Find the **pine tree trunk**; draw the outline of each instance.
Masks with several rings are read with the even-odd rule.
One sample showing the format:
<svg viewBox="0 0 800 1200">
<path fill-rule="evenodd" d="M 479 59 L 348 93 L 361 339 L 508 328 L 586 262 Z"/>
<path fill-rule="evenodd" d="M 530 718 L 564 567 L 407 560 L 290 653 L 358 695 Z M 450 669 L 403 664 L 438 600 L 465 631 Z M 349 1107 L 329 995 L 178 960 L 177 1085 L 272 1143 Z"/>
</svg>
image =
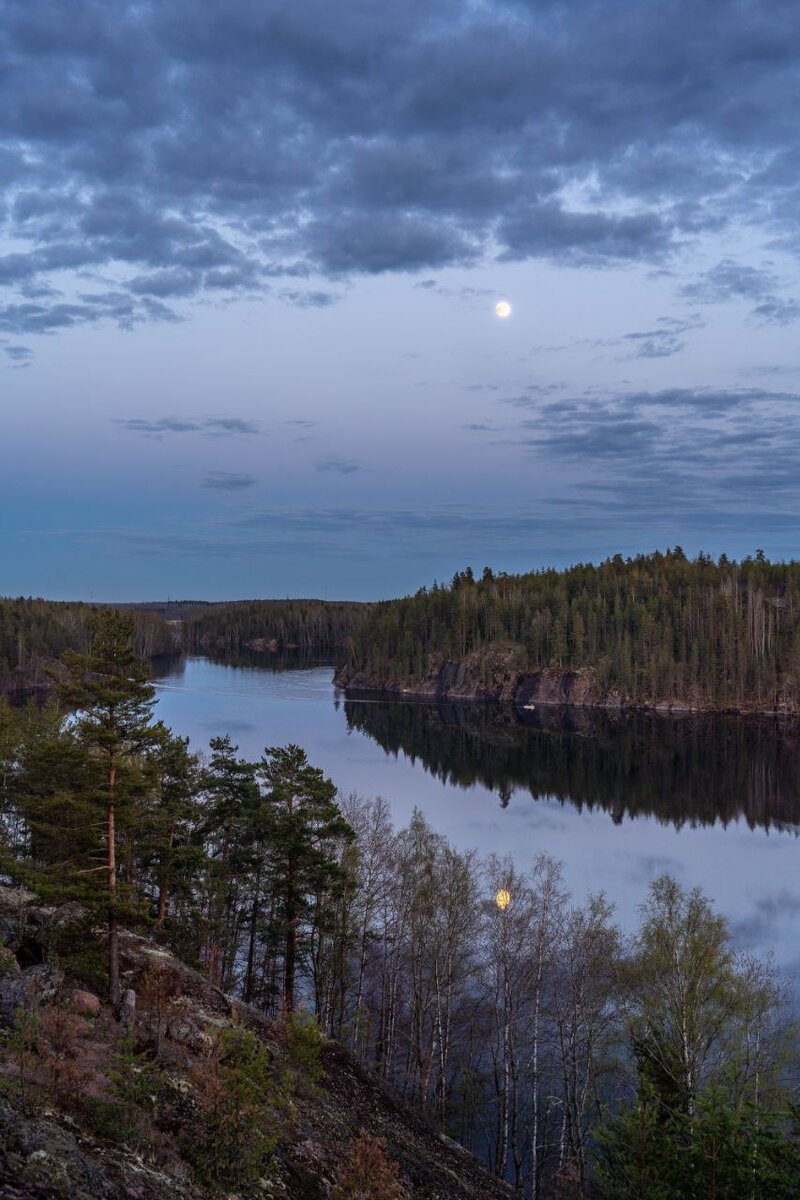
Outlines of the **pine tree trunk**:
<svg viewBox="0 0 800 1200">
<path fill-rule="evenodd" d="M 284 1007 L 287 1013 L 294 1012 L 295 994 L 296 948 L 296 926 L 297 918 L 295 912 L 294 863 L 290 860 L 287 875 L 287 903 L 286 910 L 287 918 L 285 942 L 284 979 Z"/>
<path fill-rule="evenodd" d="M 168 838 L 166 859 L 161 876 L 158 900 L 158 926 L 162 928 L 167 917 L 172 860 L 172 854 L 174 839 L 174 827 L 170 827 Z"/>
<path fill-rule="evenodd" d="M 109 799 L 107 809 L 108 922 L 108 953 L 109 999 L 113 1006 L 118 1005 L 120 997 L 119 940 L 116 905 L 116 861 L 114 792 L 116 777 L 116 766 L 112 763 L 109 772 Z"/>
<path fill-rule="evenodd" d="M 253 900 L 251 910 L 250 929 L 247 964 L 243 998 L 246 1003 L 252 1003 L 254 993 L 255 973 L 255 956 L 259 910 L 259 899 L 261 880 L 261 871 L 259 866 L 256 876 Z"/>
</svg>

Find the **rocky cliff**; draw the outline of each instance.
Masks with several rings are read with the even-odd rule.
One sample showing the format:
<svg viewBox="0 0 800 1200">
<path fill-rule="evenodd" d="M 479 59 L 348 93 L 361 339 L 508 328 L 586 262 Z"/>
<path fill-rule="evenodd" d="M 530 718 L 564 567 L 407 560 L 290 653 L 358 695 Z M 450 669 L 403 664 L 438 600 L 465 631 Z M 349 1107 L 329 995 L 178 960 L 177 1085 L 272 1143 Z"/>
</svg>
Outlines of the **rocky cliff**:
<svg viewBox="0 0 800 1200">
<path fill-rule="evenodd" d="M 477 1161 L 409 1107 L 340 1044 L 323 1041 L 316 1056 L 297 1057 L 286 1035 L 286 1025 L 226 996 L 205 977 L 147 939 L 124 933 L 121 958 L 126 996 L 121 1019 L 84 986 L 86 981 L 47 960 L 54 931 L 62 931 L 81 918 L 74 906 L 45 907 L 31 894 L 0 887 L 0 1032 L 5 1034 L 0 1062 L 0 1195 L 7 1200 L 218 1200 L 235 1194 L 289 1200 L 327 1200 L 361 1130 L 384 1140 L 387 1158 L 397 1168 L 402 1195 L 419 1200 L 509 1200 L 515 1193 L 488 1174 Z M 203 1178 L 187 1161 L 186 1144 L 204 1137 L 197 1118 L 200 1070 L 220 1032 L 245 1029 L 266 1049 L 275 1091 L 274 1145 L 266 1171 L 249 1189 L 225 1187 Z M 139 1141 L 108 1135 L 97 1115 L 106 1116 L 108 1086 L 121 1046 L 136 1054 L 131 1079 L 142 1078 L 149 1060 L 159 1064 L 159 1080 L 143 1098 L 150 1136 Z M 36 1033 L 25 1041 L 25 1020 L 33 1021 Z"/>
<path fill-rule="evenodd" d="M 619 693 L 601 687 L 592 668 L 565 670 L 550 667 L 532 672 L 526 665 L 523 649 L 510 643 L 466 655 L 460 662 L 434 658 L 420 679 L 413 681 L 388 675 L 382 678 L 349 665 L 340 667 L 333 678 L 336 685 L 349 691 L 380 691 L 397 695 L 458 700 L 491 700 L 505 703 L 592 706 L 619 708 L 624 706 L 624 699 Z"/>
<path fill-rule="evenodd" d="M 602 708 L 612 710 L 633 710 L 669 713 L 706 712 L 753 713 L 794 716 L 799 713 L 791 679 L 784 687 L 759 703 L 715 705 L 704 699 L 699 689 L 680 696 L 664 696 L 648 703 L 635 702 L 618 689 L 603 686 L 594 667 L 567 669 L 547 667 L 531 671 L 521 647 L 508 643 L 485 648 L 454 661 L 432 656 L 420 678 L 388 672 L 380 674 L 349 664 L 338 667 L 333 682 L 352 696 L 362 692 L 377 692 L 410 698 L 493 701 L 527 707 L 547 705 Z"/>
</svg>

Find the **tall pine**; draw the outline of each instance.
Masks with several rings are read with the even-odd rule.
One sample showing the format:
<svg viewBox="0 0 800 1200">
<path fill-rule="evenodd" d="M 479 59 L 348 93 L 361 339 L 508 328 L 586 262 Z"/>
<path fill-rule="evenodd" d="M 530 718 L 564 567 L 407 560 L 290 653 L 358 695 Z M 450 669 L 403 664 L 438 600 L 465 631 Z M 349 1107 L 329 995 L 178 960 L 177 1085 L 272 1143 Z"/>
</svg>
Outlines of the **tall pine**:
<svg viewBox="0 0 800 1200">
<path fill-rule="evenodd" d="M 133 651 L 134 620 L 116 610 L 103 609 L 93 616 L 91 624 L 92 643 L 89 653 L 66 652 L 62 660 L 66 673 L 56 681 L 59 698 L 64 705 L 76 711 L 75 733 L 98 768 L 93 800 L 104 816 L 106 851 L 105 871 L 108 942 L 108 990 L 111 1003 L 118 1004 L 120 997 L 118 906 L 117 824 L 120 810 L 125 819 L 130 819 L 136 784 L 142 782 L 139 770 L 142 757 L 156 746 L 163 735 L 153 721 L 154 689 L 149 682 L 147 663 Z"/>
<path fill-rule="evenodd" d="M 337 851 L 355 835 L 335 802 L 336 787 L 320 770 L 309 765 L 304 750 L 291 743 L 288 747 L 266 749 L 259 773 L 271 806 L 271 857 L 283 934 L 284 964 L 283 1002 L 287 1013 L 294 1010 L 298 952 L 302 938 L 303 923 L 321 916 L 318 910 L 342 882 L 343 876 Z"/>
</svg>

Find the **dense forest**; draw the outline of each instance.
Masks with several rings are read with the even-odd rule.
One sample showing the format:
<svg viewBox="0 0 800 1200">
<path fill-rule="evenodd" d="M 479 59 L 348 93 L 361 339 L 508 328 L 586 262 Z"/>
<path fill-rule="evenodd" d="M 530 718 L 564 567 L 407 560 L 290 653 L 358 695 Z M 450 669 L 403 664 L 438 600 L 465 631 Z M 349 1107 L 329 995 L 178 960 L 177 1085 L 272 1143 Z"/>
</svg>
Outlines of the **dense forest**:
<svg viewBox="0 0 800 1200">
<path fill-rule="evenodd" d="M 47 669 L 60 659 L 65 650 L 87 650 L 91 641 L 91 625 L 97 606 L 79 603 L 63 603 L 31 598 L 0 598 L 0 693 L 20 697 L 27 695 L 42 695 L 50 688 L 51 680 Z M 134 644 L 137 654 L 146 658 L 173 653 L 175 649 L 174 638 L 169 628 L 158 616 L 146 611 L 137 611 L 134 618 Z"/>
<path fill-rule="evenodd" d="M 671 551 L 626 559 L 618 555 L 596 566 L 580 564 L 562 571 L 542 570 L 522 575 L 495 575 L 488 567 L 477 580 L 470 569 L 456 575 L 449 585 L 435 585 L 406 599 L 377 605 L 355 637 L 337 680 L 343 685 L 528 700 L 567 700 L 589 703 L 799 711 L 800 707 L 800 563 L 771 563 L 760 552 L 740 562 L 702 555 L 690 561 L 679 547 Z"/>
<path fill-rule="evenodd" d="M 36 958 L 27 942 L 18 943 L 9 988 L 17 996 L 14 971 L 45 972 L 50 961 L 77 986 L 101 993 L 129 1031 L 99 1095 L 64 1085 L 76 1056 L 73 1014 L 47 996 L 11 1015 L 1 1074 L 19 1104 L 67 1092 L 73 1120 L 92 1120 L 149 1162 L 157 1158 L 169 1129 L 189 1129 L 184 1153 L 198 1180 L 259 1196 L 275 1150 L 275 1113 L 297 1111 L 246 1025 L 193 1042 L 181 1117 L 163 1107 L 155 1075 L 175 1068 L 170 1029 L 186 1029 L 187 1013 L 153 975 L 131 1001 L 124 972 L 134 930 L 139 950 L 170 950 L 255 1013 L 287 1025 L 294 1052 L 312 1062 L 321 1038 L 335 1038 L 424 1115 L 429 1126 L 456 1139 L 530 1200 L 741 1200 L 791 1200 L 800 1188 L 796 1092 L 798 1060 L 785 987 L 766 962 L 736 953 L 726 925 L 703 895 L 662 876 L 643 898 L 639 930 L 624 937 L 603 896 L 569 897 L 557 863 L 540 854 L 526 867 L 456 849 L 417 813 L 404 829 L 393 828 L 385 800 L 342 795 L 297 745 L 267 747 L 259 761 L 244 761 L 228 738 L 215 738 L 202 758 L 154 718 L 154 692 L 134 651 L 132 619 L 105 611 L 94 618 L 90 651 L 66 652 L 56 700 L 43 708 L 0 706 L 0 877 L 37 895 L 54 916 Z M 408 1194 L 372 1147 L 373 1182 L 339 1186 L 337 1200 L 363 1196 L 399 1199 Z"/>
<path fill-rule="evenodd" d="M 247 649 L 299 652 L 320 657 L 342 656 L 368 615 L 372 606 L 366 603 L 295 599 L 291 600 L 261 600 L 234 602 L 220 606 L 205 607 L 188 615 L 181 629 L 182 644 L 188 653 L 215 653 L 234 655 Z"/>
<path fill-rule="evenodd" d="M 186 601 L 120 605 L 134 620 L 136 653 L 146 658 L 183 653 L 222 655 L 228 660 L 258 652 L 293 653 L 330 661 L 342 658 L 370 610 L 370 604 L 308 600 L 264 600 L 220 604 Z M 92 614 L 101 606 L 27 598 L 0 598 L 0 693 L 22 700 L 28 695 L 42 697 L 52 688 L 51 670 L 66 649 L 84 652 L 90 647 Z"/>
</svg>

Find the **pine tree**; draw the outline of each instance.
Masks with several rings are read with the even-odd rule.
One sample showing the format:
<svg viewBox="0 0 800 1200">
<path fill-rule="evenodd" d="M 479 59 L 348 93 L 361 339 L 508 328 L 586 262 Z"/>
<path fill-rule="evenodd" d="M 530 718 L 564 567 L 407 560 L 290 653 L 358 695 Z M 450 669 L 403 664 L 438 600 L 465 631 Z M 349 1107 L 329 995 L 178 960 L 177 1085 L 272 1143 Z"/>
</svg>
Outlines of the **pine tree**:
<svg viewBox="0 0 800 1200">
<path fill-rule="evenodd" d="M 244 885 L 252 868 L 252 814 L 260 805 L 260 797 L 255 775 L 255 765 L 237 757 L 238 748 L 228 736 L 213 739 L 210 744 L 211 757 L 202 779 L 205 799 L 203 818 L 196 832 L 205 849 L 207 859 L 205 877 L 206 935 L 203 955 L 213 982 L 224 984 L 231 969 L 236 949 L 235 941 Z"/>
<path fill-rule="evenodd" d="M 99 768 L 93 799 L 105 814 L 106 862 L 104 867 L 107 883 L 108 987 L 110 1003 L 118 1004 L 120 997 L 118 913 L 117 819 L 119 807 L 128 818 L 140 757 L 158 744 L 163 735 L 153 722 L 154 689 L 148 681 L 148 665 L 136 655 L 132 647 L 135 628 L 133 619 L 115 610 L 100 610 L 91 621 L 92 645 L 89 653 L 66 652 L 62 660 L 67 673 L 57 681 L 58 696 L 63 705 L 77 711 L 75 734 Z"/>
<path fill-rule="evenodd" d="M 291 743 L 288 747 L 266 749 L 259 773 L 266 789 L 272 812 L 271 846 L 270 850 L 284 936 L 284 977 L 283 998 L 285 1010 L 294 1011 L 298 947 L 303 919 L 312 915 L 315 904 L 318 918 L 326 898 L 344 878 L 336 852 L 337 845 L 351 841 L 355 835 L 335 802 L 336 787 L 320 770 L 309 765 L 304 750 Z"/>
</svg>

